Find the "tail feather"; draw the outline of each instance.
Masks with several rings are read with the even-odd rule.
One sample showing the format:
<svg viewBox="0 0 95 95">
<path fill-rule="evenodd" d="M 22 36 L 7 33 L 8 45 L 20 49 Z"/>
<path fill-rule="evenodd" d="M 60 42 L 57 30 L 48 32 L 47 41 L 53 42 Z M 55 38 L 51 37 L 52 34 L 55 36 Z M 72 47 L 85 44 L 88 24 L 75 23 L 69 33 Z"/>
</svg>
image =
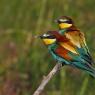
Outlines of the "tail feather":
<svg viewBox="0 0 95 95">
<path fill-rule="evenodd" d="M 93 67 L 92 71 L 87 71 L 87 72 L 91 77 L 95 78 L 95 69 Z"/>
<path fill-rule="evenodd" d="M 95 78 L 95 68 L 92 67 L 92 65 L 84 63 L 74 62 L 73 61 L 73 66 L 74 66 L 80 69 L 85 71 L 93 77 Z"/>
</svg>

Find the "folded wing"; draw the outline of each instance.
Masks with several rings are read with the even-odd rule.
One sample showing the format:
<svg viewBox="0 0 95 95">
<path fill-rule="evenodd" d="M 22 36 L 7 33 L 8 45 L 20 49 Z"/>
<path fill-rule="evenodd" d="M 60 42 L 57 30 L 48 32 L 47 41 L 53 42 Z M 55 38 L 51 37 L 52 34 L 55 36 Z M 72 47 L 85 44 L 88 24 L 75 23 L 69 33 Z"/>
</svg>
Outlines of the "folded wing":
<svg viewBox="0 0 95 95">
<path fill-rule="evenodd" d="M 57 42 L 58 45 L 59 43 L 59 46 L 63 47 L 64 50 L 65 49 L 72 53 L 73 54 L 75 55 L 73 56 L 79 56 L 79 61 L 80 59 L 80 58 L 86 61 L 87 63 L 92 65 L 92 63 L 94 63 L 90 54 L 88 48 L 86 44 L 85 38 L 83 33 L 79 31 L 69 31 L 64 33 L 64 35 L 60 35 L 58 31 L 51 31 L 50 33 L 56 36 Z M 62 55 L 63 50 L 62 49 L 62 48 L 61 47 L 59 55 L 60 53 Z"/>
</svg>

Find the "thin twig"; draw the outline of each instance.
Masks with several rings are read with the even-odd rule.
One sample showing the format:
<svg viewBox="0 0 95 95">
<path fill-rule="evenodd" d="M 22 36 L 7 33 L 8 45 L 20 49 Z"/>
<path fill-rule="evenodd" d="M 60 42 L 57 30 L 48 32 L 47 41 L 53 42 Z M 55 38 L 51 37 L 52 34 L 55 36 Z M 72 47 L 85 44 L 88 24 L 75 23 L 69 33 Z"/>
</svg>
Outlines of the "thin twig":
<svg viewBox="0 0 95 95">
<path fill-rule="evenodd" d="M 59 63 L 54 66 L 54 67 L 47 76 L 44 77 L 41 83 L 37 89 L 34 93 L 33 95 L 40 95 L 41 93 L 44 89 L 47 84 L 54 75 L 62 68 L 62 64 Z"/>
</svg>

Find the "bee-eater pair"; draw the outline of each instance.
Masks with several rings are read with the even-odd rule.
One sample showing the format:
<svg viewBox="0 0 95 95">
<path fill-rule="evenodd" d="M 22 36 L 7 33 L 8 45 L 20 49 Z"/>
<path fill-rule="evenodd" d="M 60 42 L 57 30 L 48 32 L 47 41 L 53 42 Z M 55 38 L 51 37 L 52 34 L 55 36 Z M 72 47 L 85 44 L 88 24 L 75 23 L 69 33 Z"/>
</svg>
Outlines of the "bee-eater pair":
<svg viewBox="0 0 95 95">
<path fill-rule="evenodd" d="M 83 33 L 81 32 L 80 31 L 75 25 L 72 19 L 66 16 L 63 16 L 56 20 L 56 23 L 58 23 L 59 29 L 58 31 L 49 31 L 46 33 L 40 36 L 43 41 L 48 48 L 48 49 L 53 57 L 54 57 L 54 59 L 58 61 L 58 62 L 63 64 L 63 65 L 67 64 L 65 65 L 70 65 L 74 67 L 76 67 L 87 72 L 88 73 L 92 76 L 95 77 L 95 70 L 92 65 L 93 65 L 94 62 L 93 61 L 88 48 L 86 44 L 85 38 Z"/>
</svg>

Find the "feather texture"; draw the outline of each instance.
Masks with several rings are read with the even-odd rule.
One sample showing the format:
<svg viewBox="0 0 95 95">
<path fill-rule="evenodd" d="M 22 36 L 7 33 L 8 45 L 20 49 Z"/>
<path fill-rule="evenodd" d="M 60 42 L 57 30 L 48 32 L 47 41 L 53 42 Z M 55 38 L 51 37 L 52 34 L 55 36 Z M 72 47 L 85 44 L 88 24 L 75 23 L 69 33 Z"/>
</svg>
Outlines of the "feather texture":
<svg viewBox="0 0 95 95">
<path fill-rule="evenodd" d="M 50 39 L 52 38 L 53 43 L 49 44 L 48 47 L 49 50 L 51 54 L 54 58 L 55 59 L 60 62 L 64 64 L 70 65 L 85 71 L 87 72 L 94 77 L 95 77 L 95 70 L 92 66 L 94 62 L 93 61 L 88 48 L 85 40 L 84 33 L 80 32 L 79 28 L 78 30 L 76 26 L 74 26 L 74 24 L 72 20 L 72 19 L 69 18 L 65 16 L 61 17 L 63 18 L 57 20 L 57 21 L 59 24 L 59 29 L 61 30 L 55 31 L 49 31 L 48 30 L 47 35 L 50 35 L 46 37 L 47 36 L 42 37 L 43 39 L 43 40 L 47 38 L 48 39 L 50 40 L 46 41 L 47 42 L 51 42 Z M 64 23 L 65 25 L 67 27 L 64 27 Z M 69 26 L 70 25 L 72 26 Z"/>
<path fill-rule="evenodd" d="M 63 34 L 59 33 L 59 31 L 61 32 L 62 31 L 63 33 L 63 30 L 56 31 L 49 31 L 49 34 L 54 35 L 56 37 L 57 43 L 58 44 L 62 47 L 69 51 L 70 52 L 82 57 L 84 59 L 89 63 L 87 64 L 93 64 L 93 61 L 88 49 L 87 45 L 86 44 L 85 38 L 83 33 L 78 30 L 74 28 L 70 30 L 69 28 L 66 32 L 65 30 Z"/>
</svg>

